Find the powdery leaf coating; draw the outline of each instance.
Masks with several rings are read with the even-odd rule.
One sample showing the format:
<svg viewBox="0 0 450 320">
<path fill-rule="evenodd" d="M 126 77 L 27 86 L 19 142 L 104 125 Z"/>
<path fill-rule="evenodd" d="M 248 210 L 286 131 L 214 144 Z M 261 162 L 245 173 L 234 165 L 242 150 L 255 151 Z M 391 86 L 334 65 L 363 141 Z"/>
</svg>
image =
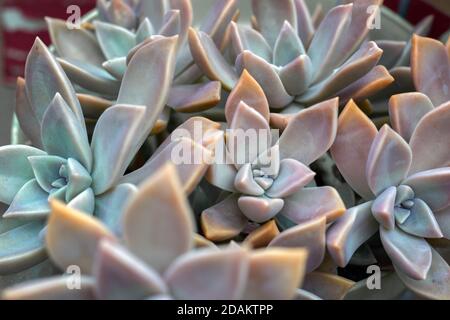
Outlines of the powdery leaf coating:
<svg viewBox="0 0 450 320">
<path fill-rule="evenodd" d="M 304 248 L 308 250 L 308 257 L 306 271 L 311 272 L 315 270 L 323 261 L 325 254 L 325 248 L 326 218 L 322 217 L 293 227 L 281 233 L 270 242 L 269 247 Z"/>
<path fill-rule="evenodd" d="M 238 201 L 239 195 L 233 194 L 228 197 L 224 200 L 209 208 L 202 212 L 201 221 L 202 230 L 207 239 L 218 242 L 232 238 L 240 234 L 244 230 L 249 220 L 243 215 L 238 206 Z"/>
<path fill-rule="evenodd" d="M 406 177 L 411 165 L 412 159 L 412 153 L 408 144 L 395 132 L 389 126 L 385 125 L 376 136 L 373 142 L 368 156 L 368 160 L 366 170 L 367 180 L 372 192 L 376 195 L 391 186 L 398 186 L 402 180 Z"/>
<path fill-rule="evenodd" d="M 130 250 L 149 265 L 159 272 L 163 272 L 178 256 L 190 250 L 193 246 L 193 236 L 195 229 L 190 208 L 183 192 L 175 169 L 171 164 L 167 164 L 143 185 L 127 206 L 123 218 L 123 231 L 125 243 Z"/>
<path fill-rule="evenodd" d="M 240 298 L 245 287 L 249 266 L 248 253 L 244 250 L 240 248 L 228 248 L 218 251 L 215 249 L 204 249 L 191 252 L 178 258 L 170 267 L 165 274 L 164 278 L 169 287 L 170 291 L 175 298 L 183 300 L 190 299 L 221 300 L 234 300 Z"/>
<path fill-rule="evenodd" d="M 94 260 L 99 242 L 103 239 L 108 239 L 115 241 L 114 235 L 96 219 L 76 210 L 72 209 L 53 199 L 51 203 L 52 212 L 49 218 L 46 236 L 46 245 L 48 253 L 53 262 L 63 270 L 72 265 L 80 266 L 82 273 L 91 274 Z"/>
<path fill-rule="evenodd" d="M 281 248 L 270 248 L 263 249 L 250 253 L 249 264 L 249 274 L 243 298 L 249 300 L 285 300 L 293 298 L 297 289 L 301 287 L 304 275 L 306 271 L 306 263 L 308 255 L 307 250 L 303 249 Z"/>
</svg>

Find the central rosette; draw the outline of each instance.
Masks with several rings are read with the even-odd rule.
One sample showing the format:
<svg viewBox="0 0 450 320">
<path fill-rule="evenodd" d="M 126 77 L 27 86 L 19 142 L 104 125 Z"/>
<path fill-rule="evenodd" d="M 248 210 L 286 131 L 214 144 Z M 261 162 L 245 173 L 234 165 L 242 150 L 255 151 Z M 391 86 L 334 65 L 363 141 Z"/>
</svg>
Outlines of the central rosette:
<svg viewBox="0 0 450 320">
<path fill-rule="evenodd" d="M 401 185 L 398 187 L 390 187 L 380 194 L 374 202 L 372 206 L 372 213 L 376 220 L 386 229 L 392 230 L 396 227 L 413 236 L 424 238 L 440 238 L 443 236 L 438 223 L 436 220 L 432 210 L 426 202 L 416 196 L 412 188 L 406 185 Z"/>
<path fill-rule="evenodd" d="M 246 215 L 249 220 L 259 223 L 265 222 L 273 218 L 283 209 L 284 203 L 284 199 L 294 194 L 309 183 L 314 179 L 315 173 L 299 161 L 292 159 L 284 159 L 280 161 L 279 145 L 275 145 L 266 152 L 261 155 L 252 163 L 245 164 L 240 167 L 234 181 L 234 187 L 242 194 L 238 201 L 238 205 L 241 211 Z"/>
</svg>

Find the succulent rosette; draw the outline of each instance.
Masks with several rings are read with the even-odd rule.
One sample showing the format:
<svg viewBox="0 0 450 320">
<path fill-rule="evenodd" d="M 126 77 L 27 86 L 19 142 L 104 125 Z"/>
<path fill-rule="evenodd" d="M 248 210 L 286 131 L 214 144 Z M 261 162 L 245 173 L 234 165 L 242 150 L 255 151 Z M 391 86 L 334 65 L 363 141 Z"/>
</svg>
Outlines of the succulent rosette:
<svg viewBox="0 0 450 320">
<path fill-rule="evenodd" d="M 433 239 L 450 238 L 450 223 L 450 155 L 448 122 L 450 118 L 450 94 L 447 87 L 450 82 L 450 58 L 447 48 L 437 40 L 414 36 L 412 44 L 411 66 L 414 83 L 420 92 L 400 94 L 392 97 L 389 103 L 390 118 L 393 129 L 386 125 L 379 131 L 354 103 L 350 102 L 340 116 L 337 137 L 331 152 L 342 175 L 352 187 L 366 202 L 348 210 L 328 231 L 327 238 L 328 250 L 338 265 L 345 266 L 358 248 L 378 231 L 383 247 L 392 261 L 398 276 L 404 283 L 406 287 L 422 297 L 437 299 L 446 299 L 450 298 L 449 283 L 450 268 L 447 261 L 432 247 Z M 353 144 L 355 134 L 359 137 Z"/>
<path fill-rule="evenodd" d="M 145 177 L 142 170 L 138 179 L 124 173 L 147 137 L 166 102 L 171 83 L 174 66 L 177 38 L 171 37 L 152 42 L 138 51 L 129 67 L 122 83 L 118 103 L 102 114 L 89 141 L 81 106 L 71 84 L 60 66 L 44 44 L 37 39 L 28 57 L 25 80 L 19 78 L 17 94 L 17 113 L 21 127 L 39 148 L 22 145 L 13 145 L 0 147 L 0 200 L 10 206 L 1 218 L 1 235 L 0 271 L 4 274 L 19 272 L 43 261 L 46 257 L 44 245 L 40 239 L 45 232 L 46 219 L 50 211 L 49 200 L 56 199 L 87 214 L 94 214 L 118 234 L 118 220 L 128 197 L 136 191 L 136 187 Z M 178 171 L 187 191 L 195 187 L 207 169 L 207 164 L 201 163 L 187 167 L 177 166 Z M 167 70 L 157 78 L 152 74 L 153 79 L 144 91 L 136 90 L 134 83 L 142 81 L 141 63 L 146 63 L 150 71 L 154 68 Z M 148 168 L 159 169 L 167 158 L 167 151 L 160 150 L 159 157 L 149 160 L 142 169 Z M 207 140 L 204 145 L 185 139 L 181 141 L 169 141 L 173 144 L 186 144 L 209 154 Z M 215 130 L 212 121 L 209 129 Z"/>
<path fill-rule="evenodd" d="M 212 107 L 220 101 L 221 88 L 219 82 L 196 83 L 202 78 L 202 73 L 195 65 L 186 41 L 187 32 L 192 23 L 192 6 L 190 0 L 172 0 L 132 1 L 120 0 L 108 1 L 98 0 L 96 13 L 78 28 L 69 28 L 64 20 L 47 18 L 52 43 L 58 56 L 57 59 L 71 81 L 75 84 L 80 101 L 86 112 L 86 118 L 94 121 L 117 100 L 122 80 L 135 53 L 144 46 L 163 37 L 178 36 L 177 61 L 173 76 L 174 83 L 167 102 L 167 106 L 155 125 L 154 133 L 158 133 L 165 129 L 171 110 L 182 112 L 201 111 Z M 208 34 L 219 44 L 223 41 L 226 28 L 237 12 L 235 1 L 215 1 L 210 13 L 203 19 L 199 29 Z"/>
<path fill-rule="evenodd" d="M 328 151 L 334 140 L 337 124 L 338 99 L 328 100 L 299 113 L 293 118 L 278 140 L 272 140 L 272 132 L 269 126 L 269 110 L 267 101 L 261 87 L 245 70 L 239 82 L 229 96 L 225 109 L 225 114 L 228 119 L 228 129 L 216 148 L 216 155 L 220 153 L 224 158 L 216 158 L 205 177 L 211 184 L 231 193 L 222 201 L 202 212 L 201 219 L 203 231 L 208 239 L 216 241 L 228 240 L 239 235 L 247 226 L 249 222 L 261 224 L 281 215 L 294 224 L 302 224 L 303 231 L 309 228 L 317 229 L 317 236 L 323 240 L 326 224 L 332 222 L 343 213 L 345 207 L 339 195 L 333 187 L 313 187 L 315 173 L 307 166 Z M 241 134 L 254 133 L 258 140 L 252 140 L 249 145 Z M 311 271 L 321 262 L 321 257 L 311 265 Z"/>
<path fill-rule="evenodd" d="M 303 0 L 257 0 L 252 2 L 254 18 L 252 27 L 232 22 L 230 27 L 231 49 L 231 64 L 215 45 L 207 34 L 191 29 L 189 33 L 189 42 L 194 59 L 202 71 L 212 80 L 220 80 L 224 89 L 231 90 L 237 83 L 240 75 L 245 68 L 258 82 L 266 94 L 271 110 L 284 110 L 290 114 L 302 107 L 307 107 L 333 97 L 340 96 L 342 104 L 352 97 L 362 99 L 373 94 L 393 81 L 386 68 L 377 65 L 383 51 L 373 42 L 363 42 L 375 17 L 380 0 L 363 0 L 348 4 L 338 6 L 329 11 L 316 29 L 313 24 L 313 20 Z"/>
<path fill-rule="evenodd" d="M 315 296 L 300 289 L 305 273 L 307 250 L 299 248 L 272 248 L 254 250 L 234 244 L 220 249 L 196 236 L 193 216 L 174 166 L 169 164 L 162 167 L 160 171 L 148 180 L 132 198 L 124 211 L 122 219 L 123 236 L 118 238 L 96 219 L 53 200 L 46 239 L 49 254 L 54 263 L 63 270 L 75 264 L 81 268 L 80 290 L 68 290 L 68 276 L 59 276 L 23 284 L 8 289 L 3 292 L 3 298 L 8 299 L 187 299 L 218 299 L 223 300 L 246 299 L 291 299 L 299 295 L 307 297 Z M 206 243 L 210 247 L 194 248 Z"/>
<path fill-rule="evenodd" d="M 362 198 L 368 201 L 348 210 L 328 231 L 327 238 L 328 250 L 340 266 L 345 266 L 355 251 L 366 241 L 378 231 L 384 248 L 391 260 L 399 276 L 408 288 L 420 295 L 430 298 L 446 298 L 450 297 L 448 278 L 450 268 L 447 263 L 432 247 L 426 240 L 433 239 L 449 238 L 450 200 L 450 156 L 448 123 L 450 115 L 450 97 L 447 89 L 450 77 L 450 66 L 447 48 L 439 41 L 415 36 L 413 40 L 412 65 L 413 76 L 416 86 L 422 93 L 406 93 L 391 97 L 389 108 L 393 130 L 387 124 L 379 131 L 361 111 L 351 101 L 340 116 L 336 141 L 331 151 L 338 167 L 345 179 Z M 350 143 L 356 133 L 360 138 Z"/>
</svg>

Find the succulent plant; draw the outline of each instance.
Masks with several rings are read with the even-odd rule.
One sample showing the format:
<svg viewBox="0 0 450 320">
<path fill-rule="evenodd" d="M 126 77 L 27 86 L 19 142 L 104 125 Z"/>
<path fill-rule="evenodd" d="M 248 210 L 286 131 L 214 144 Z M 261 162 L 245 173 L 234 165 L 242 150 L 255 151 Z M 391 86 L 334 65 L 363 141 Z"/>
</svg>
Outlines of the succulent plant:
<svg viewBox="0 0 450 320">
<path fill-rule="evenodd" d="M 52 210 L 46 239 L 50 256 L 57 265 L 63 270 L 72 265 L 80 266 L 82 273 L 81 290 L 67 290 L 67 277 L 61 276 L 20 285 L 4 291 L 3 298 L 10 299 L 148 299 L 220 299 L 224 300 L 239 299 L 290 299 L 295 296 L 303 279 L 307 254 L 305 249 L 274 248 L 254 250 L 234 245 L 223 248 L 212 247 L 194 249 L 195 243 L 194 237 L 195 231 L 193 216 L 173 165 L 165 165 L 162 169 L 146 182 L 134 196 L 125 210 L 122 221 L 124 233 L 122 239 L 124 245 L 119 245 L 119 240 L 99 221 L 64 205 L 56 200 L 52 202 Z"/>
<path fill-rule="evenodd" d="M 46 219 L 50 211 L 49 199 L 58 199 L 87 214 L 94 214 L 103 221 L 115 232 L 119 232 L 117 224 L 127 198 L 136 191 L 136 187 L 145 177 L 145 169 L 157 170 L 166 162 L 168 150 L 178 143 L 198 148 L 207 153 L 208 141 L 203 146 L 189 139 L 168 141 L 166 150 L 161 150 L 139 170 L 139 178 L 132 172 L 124 176 L 128 166 L 151 130 L 166 102 L 171 83 L 174 66 L 177 37 L 158 39 L 138 51 L 123 80 L 117 105 L 111 107 L 100 117 L 90 142 L 87 134 L 82 110 L 74 90 L 62 69 L 43 43 L 37 38 L 28 58 L 25 79 L 19 79 L 17 113 L 22 128 L 39 148 L 22 145 L 11 145 L 0 148 L 0 200 L 10 206 L 1 219 L 1 273 L 18 272 L 42 261 L 46 256 L 43 244 L 39 239 L 45 227 Z M 198 183 L 207 168 L 205 162 L 191 166 L 177 168 L 187 191 Z M 148 86 L 142 90 L 134 84 L 146 79 L 140 66 L 144 62 L 150 70 L 166 70 L 157 77 L 154 72 L 147 76 Z M 210 121 L 210 130 L 215 127 Z"/>
<path fill-rule="evenodd" d="M 189 44 L 196 63 L 210 80 L 219 80 L 225 89 L 230 90 L 237 84 L 240 74 L 245 69 L 258 81 L 266 94 L 271 110 L 284 110 L 285 114 L 298 111 L 300 107 L 307 107 L 330 98 L 339 96 L 343 104 L 352 97 L 361 99 L 370 95 L 394 81 L 384 66 L 376 66 L 382 54 L 382 50 L 373 42 L 362 43 L 378 10 L 369 10 L 369 6 L 378 6 L 381 1 L 375 0 L 362 0 L 333 8 L 322 21 L 316 30 L 313 25 L 311 16 L 303 0 L 254 0 L 252 4 L 254 19 L 252 27 L 231 22 L 230 33 L 233 62 L 229 63 L 207 34 L 193 29 L 189 30 Z"/>
<path fill-rule="evenodd" d="M 171 109 L 181 112 L 201 111 L 217 104 L 220 99 L 221 88 L 219 82 L 196 83 L 202 76 L 201 71 L 195 66 L 186 41 L 187 30 L 192 25 L 192 8 L 190 0 L 172 0 L 132 1 L 120 0 L 110 1 L 98 0 L 97 5 L 97 17 L 82 25 L 81 29 L 70 29 L 63 20 L 47 19 L 52 42 L 58 54 L 58 60 L 70 78 L 77 86 L 77 90 L 80 94 L 80 99 L 91 119 L 95 119 L 117 99 L 122 79 L 131 61 L 138 50 L 149 43 L 163 37 L 178 35 L 177 63 L 174 73 L 174 84 L 167 102 L 168 107 L 161 116 L 159 125 L 155 130 L 156 134 L 164 129 Z M 207 33 L 219 44 L 223 41 L 224 31 L 236 13 L 235 1 L 218 0 L 204 19 L 199 29 Z"/>
<path fill-rule="evenodd" d="M 449 284 L 444 275 L 450 275 L 450 267 L 432 248 L 425 239 L 437 239 L 450 236 L 449 221 L 450 217 L 449 208 L 450 175 L 448 139 L 450 133 L 447 125 L 450 114 L 450 102 L 435 108 L 428 97 L 419 93 L 407 93 L 391 97 L 390 103 L 391 122 L 396 132 L 386 124 L 379 132 L 375 127 L 353 102 L 349 102 L 340 117 L 336 141 L 331 150 L 333 156 L 340 171 L 347 181 L 364 200 L 361 204 L 348 210 L 328 231 L 327 238 L 328 250 L 338 265 L 345 266 L 358 248 L 378 231 L 385 250 L 392 261 L 397 273 L 407 287 L 427 297 L 450 298 Z M 361 138 L 355 140 L 356 135 Z"/>
<path fill-rule="evenodd" d="M 334 141 L 337 125 L 338 99 L 329 100 L 298 113 L 290 122 L 279 139 L 272 141 L 272 132 L 269 126 L 269 111 L 268 102 L 259 84 L 244 70 L 240 80 L 231 93 L 225 107 L 225 114 L 228 120 L 228 128 L 224 137 L 216 148 L 216 155 L 220 153 L 223 159 L 216 157 L 216 162 L 212 164 L 206 176 L 207 180 L 213 185 L 231 193 L 222 201 L 203 211 L 201 218 L 203 231 L 208 239 L 215 241 L 227 240 L 237 236 L 245 229 L 249 221 L 260 224 L 268 221 L 280 214 L 295 224 L 300 224 L 303 232 L 310 227 L 317 229 L 317 236 L 324 235 L 326 224 L 332 222 L 344 212 L 345 207 L 337 191 L 329 186 L 303 188 L 313 182 L 315 174 L 307 166 L 325 154 Z M 253 134 L 258 140 L 246 141 Z M 312 265 L 316 268 L 321 261 L 315 261 Z"/>
</svg>

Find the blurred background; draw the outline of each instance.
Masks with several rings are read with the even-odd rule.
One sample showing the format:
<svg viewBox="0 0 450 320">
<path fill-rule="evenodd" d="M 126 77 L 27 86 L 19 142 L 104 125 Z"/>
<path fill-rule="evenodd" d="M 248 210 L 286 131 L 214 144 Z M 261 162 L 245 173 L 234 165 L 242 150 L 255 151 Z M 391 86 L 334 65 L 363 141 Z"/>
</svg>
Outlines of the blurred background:
<svg viewBox="0 0 450 320">
<path fill-rule="evenodd" d="M 56 17 L 64 19 L 68 18 L 67 9 L 70 5 L 78 5 L 84 15 L 94 7 L 96 0 L 0 0 L 0 121 L 0 145 L 8 144 L 10 137 L 10 124 L 14 102 L 15 81 L 18 76 L 23 76 L 24 64 L 28 52 L 33 43 L 37 35 L 47 43 L 49 42 L 44 16 Z M 407 20 L 412 25 L 402 24 L 403 28 L 412 30 L 412 26 L 431 13 L 435 18 L 430 36 L 438 38 L 450 28 L 450 0 L 385 0 L 384 4 L 392 10 Z M 195 15 L 201 17 L 208 8 L 206 4 L 212 0 L 193 0 Z M 249 0 L 242 0 L 241 16 L 248 16 Z M 304 0 L 314 8 L 316 0 Z M 334 1 L 321 1 L 332 5 Z"/>
</svg>

